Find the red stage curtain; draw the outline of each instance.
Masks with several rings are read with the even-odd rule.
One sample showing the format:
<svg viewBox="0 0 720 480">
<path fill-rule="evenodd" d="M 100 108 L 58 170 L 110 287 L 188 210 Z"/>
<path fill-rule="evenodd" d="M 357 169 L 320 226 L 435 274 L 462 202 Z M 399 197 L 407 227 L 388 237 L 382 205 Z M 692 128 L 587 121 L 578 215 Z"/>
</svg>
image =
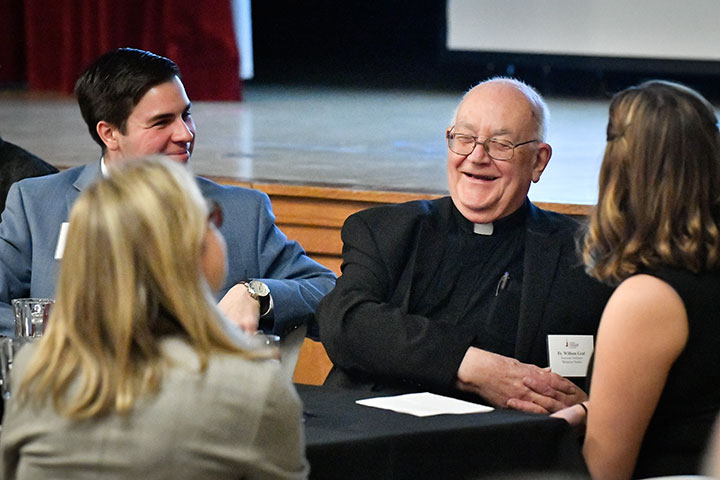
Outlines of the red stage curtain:
<svg viewBox="0 0 720 480">
<path fill-rule="evenodd" d="M 24 80 L 25 61 L 24 42 L 23 4 L 22 0 L 0 0 L 0 85 L 5 84 L 21 84 Z"/>
<path fill-rule="evenodd" d="M 119 47 L 141 48 L 171 58 L 179 65 L 189 97 L 193 100 L 217 100 L 232 101 L 241 99 L 241 80 L 239 76 L 239 58 L 233 26 L 230 0 L 124 0 L 120 2 L 107 0 L 24 0 L 27 78 L 30 89 L 49 90 L 71 93 L 77 78 L 87 65 L 108 50 Z"/>
</svg>

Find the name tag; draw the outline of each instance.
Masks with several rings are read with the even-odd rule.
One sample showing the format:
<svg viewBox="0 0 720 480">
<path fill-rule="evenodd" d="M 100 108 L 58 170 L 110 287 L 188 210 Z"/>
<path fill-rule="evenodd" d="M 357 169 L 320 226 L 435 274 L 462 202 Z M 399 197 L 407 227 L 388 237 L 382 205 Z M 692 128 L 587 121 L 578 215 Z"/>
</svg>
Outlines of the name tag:
<svg viewBox="0 0 720 480">
<path fill-rule="evenodd" d="M 547 342 L 548 346 L 549 362 L 551 371 L 565 377 L 584 377 L 587 375 L 588 365 L 594 349 L 594 337 L 591 335 L 548 335 Z"/>
<path fill-rule="evenodd" d="M 67 235 L 69 224 L 68 222 L 62 222 L 60 229 L 54 259 L 58 260 L 62 258 L 66 242 Z"/>
</svg>

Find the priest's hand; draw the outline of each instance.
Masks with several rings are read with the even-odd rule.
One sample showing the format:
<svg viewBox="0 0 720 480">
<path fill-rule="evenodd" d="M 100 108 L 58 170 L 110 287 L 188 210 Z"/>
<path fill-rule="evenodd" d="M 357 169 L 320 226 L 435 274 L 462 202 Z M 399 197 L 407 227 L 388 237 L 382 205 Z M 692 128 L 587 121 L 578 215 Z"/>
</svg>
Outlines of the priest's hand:
<svg viewBox="0 0 720 480">
<path fill-rule="evenodd" d="M 457 387 L 461 390 L 474 393 L 481 396 L 496 407 L 505 407 L 537 413 L 550 413 L 587 399 L 587 395 L 569 380 L 534 365 L 522 363 L 515 359 L 485 351 L 471 346 L 463 358 L 457 373 Z"/>
<path fill-rule="evenodd" d="M 538 376 L 532 376 L 524 378 L 524 385 L 531 389 L 537 395 L 531 395 L 532 399 L 531 401 L 515 398 L 509 399 L 507 403 L 507 407 L 519 410 L 538 413 L 552 413 L 588 400 L 587 394 L 573 383 L 567 379 L 559 375 L 552 373 L 547 369 L 543 369 L 544 375 Z"/>
</svg>

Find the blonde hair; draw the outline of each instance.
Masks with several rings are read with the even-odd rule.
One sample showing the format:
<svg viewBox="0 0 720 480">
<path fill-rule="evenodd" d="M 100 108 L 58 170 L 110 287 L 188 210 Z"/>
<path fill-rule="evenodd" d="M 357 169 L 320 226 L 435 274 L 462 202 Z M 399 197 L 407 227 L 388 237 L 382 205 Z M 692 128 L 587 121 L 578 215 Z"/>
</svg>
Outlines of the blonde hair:
<svg viewBox="0 0 720 480">
<path fill-rule="evenodd" d="M 663 265 L 681 268 L 696 272 L 717 268 L 720 264 L 720 138 L 713 106 L 693 89 L 675 83 L 653 80 L 625 90 L 615 95 L 611 103 L 607 133 L 607 144 L 599 178 L 599 200 L 591 216 L 583 247 L 583 256 L 587 272 L 606 283 L 616 284 L 641 269 Z"/>
<path fill-rule="evenodd" d="M 165 362 L 158 341 L 166 335 L 181 335 L 197 352 L 202 372 L 206 368 L 211 350 L 234 352 L 252 357 L 258 355 L 238 349 L 224 334 L 210 289 L 201 272 L 201 259 L 207 227 L 208 208 L 192 176 L 184 167 L 166 159 L 149 158 L 130 161 L 84 191 L 72 208 L 66 246 L 59 273 L 57 297 L 48 325 L 17 394 L 41 402 L 50 395 L 58 412 L 71 418 L 88 418 L 111 412 L 128 412 L 142 393 L 158 391 Z"/>
</svg>

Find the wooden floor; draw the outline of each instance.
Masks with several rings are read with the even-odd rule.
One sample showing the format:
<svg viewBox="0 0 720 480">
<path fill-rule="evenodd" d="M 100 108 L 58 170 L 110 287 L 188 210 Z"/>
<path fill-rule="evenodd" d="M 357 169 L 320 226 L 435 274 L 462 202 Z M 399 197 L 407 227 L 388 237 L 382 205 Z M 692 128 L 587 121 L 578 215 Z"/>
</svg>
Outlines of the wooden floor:
<svg viewBox="0 0 720 480">
<path fill-rule="evenodd" d="M 447 191 L 445 170 L 446 150 L 444 132 L 462 92 L 444 92 L 263 86 L 247 84 L 243 103 L 196 102 L 192 111 L 198 128 L 196 148 L 191 164 L 196 173 L 247 183 L 305 185 L 367 191 L 385 191 L 444 195 Z M 597 173 L 604 145 L 607 101 L 569 98 L 548 98 L 551 117 L 549 140 L 554 150 L 553 157 L 541 181 L 532 187 L 530 195 L 534 201 L 567 204 L 594 204 L 596 196 Z M 58 166 L 80 165 L 99 158 L 99 148 L 90 140 L 74 98 L 0 91 L 0 135 L 7 140 L 18 144 Z"/>
<path fill-rule="evenodd" d="M 240 183 L 302 185 L 365 191 L 384 191 L 420 194 L 443 194 L 447 192 L 445 167 L 446 153 L 444 134 L 456 105 L 463 92 L 398 90 L 373 90 L 256 85 L 249 83 L 245 89 L 245 102 L 196 102 L 192 111 L 198 130 L 195 151 L 191 164 L 196 173 Z M 553 156 L 540 182 L 532 186 L 530 196 L 533 201 L 577 205 L 595 204 L 597 192 L 597 174 L 603 153 L 608 100 L 547 97 L 551 113 L 548 141 L 553 147 Z M 0 90 L 0 135 L 7 140 L 18 144 L 58 166 L 72 166 L 86 163 L 99 158 L 99 147 L 92 142 L 73 98 L 21 93 Z"/>
</svg>

